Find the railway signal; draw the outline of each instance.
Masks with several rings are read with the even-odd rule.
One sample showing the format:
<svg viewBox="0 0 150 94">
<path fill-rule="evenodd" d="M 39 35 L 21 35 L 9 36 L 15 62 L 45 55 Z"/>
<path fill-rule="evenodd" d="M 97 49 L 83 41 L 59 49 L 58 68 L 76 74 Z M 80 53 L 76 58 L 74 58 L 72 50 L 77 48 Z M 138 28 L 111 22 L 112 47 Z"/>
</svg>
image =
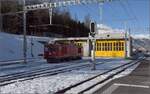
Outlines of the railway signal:
<svg viewBox="0 0 150 94">
<path fill-rule="evenodd" d="M 93 38 L 94 37 L 96 33 L 95 30 L 95 22 L 91 22 L 90 27 L 90 34 Z"/>
<path fill-rule="evenodd" d="M 92 66 L 92 70 L 95 70 L 96 69 L 95 62 L 95 44 L 96 40 L 95 37 L 96 31 L 96 27 L 95 22 L 91 22 L 90 27 L 90 35 L 92 36 L 91 40 L 92 44 L 91 56 Z"/>
</svg>

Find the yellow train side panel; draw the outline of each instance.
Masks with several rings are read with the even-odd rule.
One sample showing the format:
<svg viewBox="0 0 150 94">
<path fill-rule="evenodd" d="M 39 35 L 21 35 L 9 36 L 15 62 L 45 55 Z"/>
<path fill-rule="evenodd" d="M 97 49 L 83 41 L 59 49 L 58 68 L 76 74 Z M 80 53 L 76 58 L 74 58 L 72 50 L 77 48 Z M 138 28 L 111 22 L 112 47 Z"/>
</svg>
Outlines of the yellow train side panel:
<svg viewBox="0 0 150 94">
<path fill-rule="evenodd" d="M 96 57 L 119 57 L 124 58 L 125 56 L 125 52 L 123 51 L 117 51 L 119 52 L 113 51 L 106 51 L 108 52 L 104 51 L 96 51 L 95 54 Z"/>
<path fill-rule="evenodd" d="M 113 58 L 117 57 L 115 58 L 119 57 L 124 58 L 125 56 L 125 46 L 124 48 L 125 44 L 125 41 L 123 40 L 97 40 L 96 43 L 96 47 L 95 56 L 98 57 L 115 57 Z M 118 45 L 120 46 L 115 46 Z M 110 45 L 111 43 L 111 47 Z"/>
</svg>

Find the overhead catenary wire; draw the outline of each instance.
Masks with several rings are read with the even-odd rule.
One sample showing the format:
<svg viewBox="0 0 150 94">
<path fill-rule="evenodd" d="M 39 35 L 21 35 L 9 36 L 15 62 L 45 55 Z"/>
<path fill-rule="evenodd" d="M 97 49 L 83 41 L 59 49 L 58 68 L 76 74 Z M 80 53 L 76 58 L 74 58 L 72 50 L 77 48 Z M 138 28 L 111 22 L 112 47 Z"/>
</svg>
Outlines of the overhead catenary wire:
<svg viewBox="0 0 150 94">
<path fill-rule="evenodd" d="M 136 24 L 140 27 L 140 21 L 137 16 L 136 17 L 134 10 L 133 12 L 133 7 L 132 9 L 130 2 L 129 4 L 128 0 L 125 1 L 127 6 L 129 6 L 127 8 L 129 9 L 130 13 L 136 22 L 137 23 L 133 22 L 136 23 L 133 25 L 137 25 Z"/>
<path fill-rule="evenodd" d="M 124 26 L 126 24 L 125 28 L 126 27 L 127 30 L 127 23 L 129 26 L 129 22 L 133 22 L 133 20 L 137 20 L 134 18 L 135 17 L 131 15 L 131 12 L 130 14 L 125 4 L 123 2 L 125 1 L 119 0 L 119 3 L 122 8 L 124 11 L 124 12 L 129 20 L 124 20 L 123 22 Z M 132 17 L 132 20 L 131 19 Z"/>
</svg>

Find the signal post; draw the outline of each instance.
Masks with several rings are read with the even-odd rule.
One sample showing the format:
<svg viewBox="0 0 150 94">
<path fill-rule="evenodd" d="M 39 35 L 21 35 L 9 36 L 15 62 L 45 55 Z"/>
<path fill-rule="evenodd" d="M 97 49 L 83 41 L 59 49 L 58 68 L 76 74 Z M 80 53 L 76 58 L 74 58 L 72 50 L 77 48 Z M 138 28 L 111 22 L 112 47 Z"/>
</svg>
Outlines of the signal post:
<svg viewBox="0 0 150 94">
<path fill-rule="evenodd" d="M 96 34 L 95 27 L 95 22 L 91 22 L 90 27 L 90 33 L 91 39 L 90 37 L 92 44 L 91 56 L 92 66 L 92 70 L 96 70 L 95 57 L 95 41 L 96 43 L 95 34 Z"/>
</svg>

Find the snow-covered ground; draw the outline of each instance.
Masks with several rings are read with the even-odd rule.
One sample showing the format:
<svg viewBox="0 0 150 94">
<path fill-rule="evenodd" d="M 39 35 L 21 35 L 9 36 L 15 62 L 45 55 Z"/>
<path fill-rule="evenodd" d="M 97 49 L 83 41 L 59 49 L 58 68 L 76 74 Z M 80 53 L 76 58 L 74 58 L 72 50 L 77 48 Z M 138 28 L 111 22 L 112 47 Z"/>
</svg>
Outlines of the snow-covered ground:
<svg viewBox="0 0 150 94">
<path fill-rule="evenodd" d="M 71 72 L 62 73 L 57 75 L 46 77 L 37 78 L 32 80 L 22 81 L 24 82 L 18 82 L 1 87 L 0 88 L 0 94 L 6 93 L 13 94 L 30 94 L 28 93 L 36 94 L 34 93 L 43 94 L 48 94 L 52 93 L 69 86 L 79 82 L 88 78 L 104 72 L 108 70 L 126 63 L 130 62 L 130 60 L 118 59 L 99 59 L 95 61 L 98 63 L 100 63 L 105 62 L 102 64 L 96 65 L 96 69 L 95 71 L 91 71 L 91 67 L 88 67 L 76 70 L 72 70 Z M 1 61 L 14 60 L 18 60 L 23 59 L 23 36 L 14 35 L 0 32 L 0 58 L 0 63 L 4 63 Z M 36 69 L 43 69 L 49 67 L 49 68 L 53 68 L 62 67 L 68 64 L 69 65 L 71 65 L 67 63 L 53 64 L 47 64 L 45 60 L 37 60 L 31 62 L 25 65 L 23 64 L 19 64 L 4 66 L 0 66 L 0 76 L 13 73 L 29 71 Z M 32 58 L 31 51 L 31 38 L 33 38 L 33 52 L 34 58 L 42 58 L 37 55 L 44 53 L 43 52 L 43 44 L 39 43 L 39 41 L 49 41 L 50 39 L 51 38 L 39 37 L 34 37 L 28 36 L 27 39 L 27 54 L 28 58 Z M 138 66 L 135 66 L 126 71 L 121 75 L 117 76 L 118 77 L 124 76 L 128 74 Z M 109 75 L 103 75 L 98 79 L 102 79 Z M 82 60 L 78 63 L 82 63 L 80 64 L 87 62 L 87 61 Z M 70 63 L 74 64 L 71 62 L 70 62 Z"/>
<path fill-rule="evenodd" d="M 1 32 L 0 33 L 0 61 L 14 60 L 18 60 L 23 59 L 23 36 L 21 35 L 17 35 L 9 34 Z M 43 53 L 43 46 L 44 48 L 43 44 L 39 43 L 39 41 L 49 41 L 50 39 L 51 38 L 41 37 L 34 37 L 28 36 L 27 39 L 27 57 L 30 58 L 41 58 L 38 55 Z M 32 57 L 31 52 L 31 41 L 33 38 L 33 53 L 34 57 Z"/>
<path fill-rule="evenodd" d="M 60 74 L 52 76 L 46 77 L 36 78 L 36 79 L 20 82 L 18 82 L 4 86 L 5 87 L 0 87 L 0 93 L 8 93 L 13 94 L 20 93 L 27 94 L 31 93 L 36 94 L 34 93 L 43 94 L 50 94 L 56 91 L 69 86 L 79 82 L 88 78 L 104 72 L 110 69 L 121 65 L 126 63 L 130 62 L 130 60 L 116 59 L 111 59 L 111 61 L 108 61 L 102 64 L 97 65 L 96 68 L 98 70 L 94 71 L 91 71 L 91 67 L 84 68 L 79 70 L 73 70 L 73 71 Z M 128 70 L 123 74 L 120 76 L 123 76 L 129 74 L 133 69 L 137 67 L 136 65 Z M 101 60 L 97 60 L 97 62 L 101 62 Z M 105 75 L 101 77 L 103 78 L 107 75 Z"/>
</svg>

